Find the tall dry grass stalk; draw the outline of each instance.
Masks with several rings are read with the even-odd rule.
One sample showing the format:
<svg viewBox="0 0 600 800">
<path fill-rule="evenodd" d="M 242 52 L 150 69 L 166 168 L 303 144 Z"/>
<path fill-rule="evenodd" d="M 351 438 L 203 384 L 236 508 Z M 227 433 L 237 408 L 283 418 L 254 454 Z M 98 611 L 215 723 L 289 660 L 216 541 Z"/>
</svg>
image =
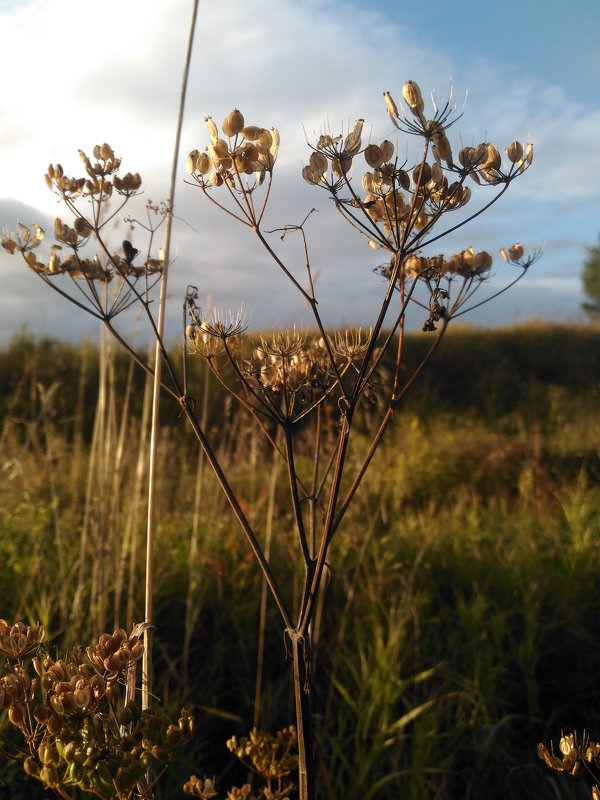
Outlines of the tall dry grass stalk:
<svg viewBox="0 0 600 800">
<path fill-rule="evenodd" d="M 154 627 L 153 623 L 154 615 L 153 597 L 154 589 L 154 559 L 156 522 L 155 515 L 155 503 L 157 440 L 159 427 L 159 408 L 161 389 L 162 364 L 165 353 L 163 342 L 167 293 L 167 285 L 173 215 L 181 137 L 190 64 L 194 40 L 199 0 L 193 0 L 191 18 L 179 102 L 170 183 L 162 259 L 163 267 L 161 271 L 158 319 L 156 326 L 156 344 L 154 364 L 154 382 L 153 386 L 148 485 L 145 597 L 145 622 L 143 663 L 142 708 L 150 708 L 152 693 L 152 655 Z"/>
</svg>

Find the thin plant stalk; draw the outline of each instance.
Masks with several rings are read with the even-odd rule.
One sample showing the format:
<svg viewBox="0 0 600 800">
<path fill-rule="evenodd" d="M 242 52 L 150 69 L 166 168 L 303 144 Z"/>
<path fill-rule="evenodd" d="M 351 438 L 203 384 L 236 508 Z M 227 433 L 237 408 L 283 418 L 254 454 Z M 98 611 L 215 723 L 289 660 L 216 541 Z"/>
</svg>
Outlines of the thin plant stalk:
<svg viewBox="0 0 600 800">
<path fill-rule="evenodd" d="M 261 583 L 260 610 L 259 614 L 258 651 L 255 690 L 253 724 L 254 728 L 259 728 L 261 706 L 266 626 L 267 594 L 268 590 L 267 583 L 263 575 Z M 275 447 L 272 454 L 272 463 L 269 484 L 265 532 L 264 553 L 266 561 L 269 562 L 270 558 L 273 530 L 273 523 L 275 512 L 275 504 L 276 490 L 281 461 L 278 451 Z"/>
<path fill-rule="evenodd" d="M 147 626 L 144 633 L 144 651 L 142 667 L 142 708 L 147 709 L 151 706 L 152 684 L 152 669 L 154 564 L 155 531 L 156 527 L 155 512 L 157 445 L 159 423 L 159 405 L 161 390 L 161 375 L 163 356 L 163 345 L 169 262 L 173 213 L 181 135 L 190 66 L 199 0 L 193 0 L 192 11 L 184 69 L 181 88 L 171 174 L 163 252 L 163 270 L 161 276 L 155 359 L 148 485 L 147 541 L 146 548 L 145 619 Z"/>
</svg>

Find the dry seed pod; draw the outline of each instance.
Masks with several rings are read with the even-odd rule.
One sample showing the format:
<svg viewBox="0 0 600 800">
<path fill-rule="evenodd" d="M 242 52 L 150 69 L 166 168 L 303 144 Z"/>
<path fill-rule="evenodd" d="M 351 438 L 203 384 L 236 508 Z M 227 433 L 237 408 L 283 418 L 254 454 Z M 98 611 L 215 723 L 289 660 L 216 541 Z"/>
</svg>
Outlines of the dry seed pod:
<svg viewBox="0 0 600 800">
<path fill-rule="evenodd" d="M 189 174 L 192 175 L 196 172 L 197 168 L 198 158 L 199 160 L 200 153 L 197 149 L 193 149 L 188 155 L 186 159 L 186 169 Z"/>
<path fill-rule="evenodd" d="M 414 167 L 412 174 L 413 181 L 416 187 L 423 186 L 430 181 L 432 172 L 429 164 L 425 162 Z"/>
<path fill-rule="evenodd" d="M 376 184 L 374 178 L 373 173 L 369 172 L 363 173 L 362 182 L 361 180 L 363 189 L 367 192 L 372 192 L 376 190 Z"/>
<path fill-rule="evenodd" d="M 115 157 L 113 149 L 105 142 L 99 148 L 100 157 L 105 161 L 110 160 L 114 160 Z"/>
<path fill-rule="evenodd" d="M 211 117 L 207 116 L 204 120 L 207 126 L 212 143 L 215 143 L 219 137 L 218 134 L 218 130 L 216 125 Z"/>
<path fill-rule="evenodd" d="M 229 137 L 235 136 L 243 130 L 244 126 L 244 118 L 242 114 L 238 109 L 235 109 L 227 115 L 222 124 L 222 129 L 224 134 Z"/>
<path fill-rule="evenodd" d="M 393 120 L 398 119 L 399 115 L 397 107 L 389 92 L 385 91 L 383 94 L 387 109 L 388 113 Z"/>
<path fill-rule="evenodd" d="M 499 152 L 495 146 L 491 143 L 486 143 L 486 158 L 481 167 L 485 170 L 498 170 L 501 165 L 501 157 Z"/>
<path fill-rule="evenodd" d="M 339 178 L 344 177 L 350 170 L 352 166 L 352 158 L 345 158 L 341 159 L 336 159 L 332 160 L 332 169 L 334 174 Z"/>
<path fill-rule="evenodd" d="M 524 151 L 521 143 L 515 140 L 506 148 L 506 153 L 509 160 L 513 164 L 521 161 L 523 158 Z"/>
<path fill-rule="evenodd" d="M 317 173 L 309 164 L 303 168 L 302 172 L 302 176 L 305 181 L 311 184 L 318 184 L 321 179 L 321 174 Z"/>
<path fill-rule="evenodd" d="M 471 266 L 474 271 L 480 274 L 490 269 L 492 265 L 493 261 L 492 257 L 487 251 L 482 251 L 477 253 L 473 256 Z"/>
<path fill-rule="evenodd" d="M 375 144 L 371 144 L 365 149 L 364 154 L 365 160 L 370 168 L 376 168 L 380 166 L 384 161 L 383 154 L 381 148 Z"/>
<path fill-rule="evenodd" d="M 242 133 L 245 139 L 252 141 L 255 141 L 261 134 L 264 129 L 257 126 L 247 126 L 243 128 Z"/>
<path fill-rule="evenodd" d="M 385 162 L 390 161 L 393 156 L 394 152 L 394 146 L 392 142 L 388 140 L 383 140 L 379 146 L 382 153 L 382 157 Z"/>
<path fill-rule="evenodd" d="M 256 140 L 256 148 L 261 152 L 268 153 L 273 144 L 273 137 L 270 131 L 264 128 L 259 135 Z"/>
<path fill-rule="evenodd" d="M 274 159 L 275 157 L 276 159 L 280 143 L 280 137 L 278 129 L 274 128 L 271 128 L 270 131 L 272 138 L 273 142 L 270 151 Z"/>
<path fill-rule="evenodd" d="M 409 81 L 404 84 L 402 92 L 405 101 L 410 109 L 415 115 L 422 114 L 424 107 L 424 103 L 419 86 L 413 81 Z"/>
<path fill-rule="evenodd" d="M 208 179 L 211 186 L 220 187 L 223 183 L 223 178 L 219 173 L 215 172 L 211 172 Z"/>
<path fill-rule="evenodd" d="M 349 155 L 353 156 L 359 152 L 361 145 L 361 137 L 364 120 L 361 118 L 356 120 L 353 130 L 347 136 L 344 143 L 344 151 Z"/>
<path fill-rule="evenodd" d="M 435 160 L 442 160 L 448 162 L 452 162 L 452 153 L 450 144 L 445 134 L 440 134 L 442 135 L 435 134 L 433 138 L 433 149 Z"/>
<path fill-rule="evenodd" d="M 328 161 L 325 155 L 321 152 L 316 151 L 311 154 L 309 160 L 309 164 L 312 169 L 318 174 L 323 175 L 327 171 L 328 165 Z"/>
<path fill-rule="evenodd" d="M 434 188 L 438 187 L 442 184 L 444 179 L 444 175 L 439 163 L 435 162 L 432 166 L 431 173 L 431 181 Z"/>
<path fill-rule="evenodd" d="M 521 243 L 517 243 L 510 247 L 508 252 L 509 254 L 510 260 L 514 261 L 518 261 L 522 258 L 524 253 L 524 249 Z"/>
<path fill-rule="evenodd" d="M 533 160 L 533 144 L 529 141 L 526 146 L 525 157 L 528 164 L 531 165 Z"/>
</svg>

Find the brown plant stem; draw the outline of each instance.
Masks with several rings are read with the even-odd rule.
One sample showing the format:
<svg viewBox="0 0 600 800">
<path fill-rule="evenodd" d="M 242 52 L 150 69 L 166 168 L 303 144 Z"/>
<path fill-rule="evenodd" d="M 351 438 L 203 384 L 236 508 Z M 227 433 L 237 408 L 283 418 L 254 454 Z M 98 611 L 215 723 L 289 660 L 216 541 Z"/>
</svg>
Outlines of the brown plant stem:
<svg viewBox="0 0 600 800">
<path fill-rule="evenodd" d="M 146 555 L 145 618 L 148 625 L 144 632 L 144 651 L 142 669 L 142 709 L 151 707 L 152 682 L 153 606 L 154 574 L 155 518 L 155 503 L 159 404 L 161 388 L 161 372 L 163 356 L 163 341 L 171 237 L 177 170 L 187 87 L 199 0 L 193 0 L 187 48 L 181 88 L 172 165 L 165 234 L 163 269 L 160 285 L 159 310 L 158 314 L 154 377 L 148 487 L 148 505 Z"/>
</svg>

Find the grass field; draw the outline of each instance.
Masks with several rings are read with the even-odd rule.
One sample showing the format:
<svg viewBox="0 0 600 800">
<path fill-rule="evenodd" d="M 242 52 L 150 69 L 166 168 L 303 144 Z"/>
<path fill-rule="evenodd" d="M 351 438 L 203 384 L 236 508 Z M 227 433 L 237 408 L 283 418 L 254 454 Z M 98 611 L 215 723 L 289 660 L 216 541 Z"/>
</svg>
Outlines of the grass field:
<svg viewBox="0 0 600 800">
<path fill-rule="evenodd" d="M 536 756 L 536 745 L 577 727 L 600 737 L 600 595 L 598 562 L 600 543 L 600 330 L 596 327 L 537 326 L 495 331 L 453 330 L 408 396 L 333 546 L 331 580 L 317 626 L 315 706 L 322 800 L 569 798 L 589 796 L 583 783 L 551 774 Z M 143 553 L 148 393 L 144 376 L 111 349 L 32 341 L 22 334 L 0 356 L 0 617 L 43 622 L 54 637 L 51 648 L 83 641 L 118 624 L 129 627 L 143 616 Z M 198 734 L 170 774 L 164 797 L 178 797 L 190 772 L 214 776 L 223 788 L 245 778 L 224 746 L 228 736 L 245 734 L 254 722 L 272 731 L 293 721 L 289 671 L 276 610 L 267 605 L 263 641 L 260 636 L 262 580 L 218 488 L 173 408 L 165 401 L 159 456 L 159 534 L 156 583 L 156 685 L 167 708 L 189 702 L 196 708 Z M 252 519 L 273 530 L 271 558 L 293 592 L 300 579 L 289 510 L 281 500 L 276 464 L 241 413 L 232 408 L 198 362 L 195 367 L 198 404 L 206 398 L 207 427 Z M 40 789 L 9 766 L 0 764 L 0 797 L 34 797 Z M 356 433 L 356 454 L 367 446 L 370 417 L 367 409 Z M 428 341 L 415 334 L 406 350 L 415 360 Z M 257 703 L 257 663 L 262 680 Z"/>
</svg>

